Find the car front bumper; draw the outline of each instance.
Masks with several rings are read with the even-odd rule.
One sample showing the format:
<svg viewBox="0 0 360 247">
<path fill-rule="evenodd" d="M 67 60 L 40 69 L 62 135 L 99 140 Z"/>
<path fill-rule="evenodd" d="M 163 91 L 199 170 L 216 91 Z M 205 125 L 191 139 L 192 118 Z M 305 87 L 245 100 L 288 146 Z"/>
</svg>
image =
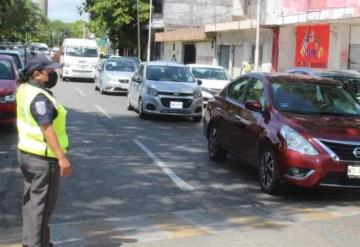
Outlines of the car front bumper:
<svg viewBox="0 0 360 247">
<path fill-rule="evenodd" d="M 86 70 L 74 69 L 68 68 L 64 68 L 63 71 L 62 75 L 63 77 L 74 78 L 94 79 L 95 77 L 95 70 L 91 69 Z"/>
<path fill-rule="evenodd" d="M 280 172 L 287 183 L 303 187 L 312 187 L 316 186 L 331 187 L 358 188 L 360 189 L 360 178 L 349 178 L 347 174 L 348 167 L 349 165 L 360 166 L 360 162 L 352 162 L 336 161 L 331 158 L 330 155 L 325 154 L 321 154 L 313 156 L 301 154 L 297 152 L 285 149 L 283 149 L 278 153 L 280 154 L 278 158 L 280 166 Z M 308 174 L 304 177 L 298 178 L 289 175 L 289 169 L 296 168 L 308 170 Z"/>
<path fill-rule="evenodd" d="M 143 99 L 144 113 L 162 115 L 185 116 L 193 117 L 197 117 L 202 116 L 203 106 L 203 102 L 202 98 L 185 97 L 167 96 L 158 96 L 154 97 L 146 94 L 141 98 Z M 171 102 L 183 102 L 183 108 L 175 108 L 171 107 Z"/>
<path fill-rule="evenodd" d="M 127 93 L 128 91 L 129 83 L 125 83 L 115 82 L 108 81 L 106 82 L 102 82 L 103 84 L 103 89 L 105 92 L 116 93 Z"/>
</svg>

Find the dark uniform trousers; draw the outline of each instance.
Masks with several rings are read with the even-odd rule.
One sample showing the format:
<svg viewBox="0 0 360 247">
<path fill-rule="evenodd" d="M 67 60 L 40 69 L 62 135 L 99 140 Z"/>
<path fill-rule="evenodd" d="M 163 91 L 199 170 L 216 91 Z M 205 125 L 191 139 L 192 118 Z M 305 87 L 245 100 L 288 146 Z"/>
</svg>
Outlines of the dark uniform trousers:
<svg viewBox="0 0 360 247">
<path fill-rule="evenodd" d="M 55 159 L 29 154 L 18 150 L 18 162 L 24 177 L 23 212 L 23 245 L 29 247 L 50 247 L 50 233 L 48 224 L 55 205 L 59 187 L 59 177 L 60 177 L 58 161 Z"/>
</svg>

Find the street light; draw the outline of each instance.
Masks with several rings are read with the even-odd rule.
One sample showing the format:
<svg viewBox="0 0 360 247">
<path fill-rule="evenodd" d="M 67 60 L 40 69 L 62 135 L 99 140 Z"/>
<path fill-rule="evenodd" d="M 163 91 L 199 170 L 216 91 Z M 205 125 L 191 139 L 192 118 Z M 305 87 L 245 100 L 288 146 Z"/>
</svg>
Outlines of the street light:
<svg viewBox="0 0 360 247">
<path fill-rule="evenodd" d="M 258 0 L 257 5 L 257 15 L 256 38 L 255 56 L 255 60 L 254 71 L 256 72 L 258 71 L 259 59 L 259 48 L 260 30 L 260 18 L 261 4 L 261 0 Z"/>
<path fill-rule="evenodd" d="M 148 39 L 148 43 L 147 58 L 147 62 L 151 61 L 150 60 L 150 56 L 151 40 L 151 29 L 152 13 L 152 0 L 150 0 L 150 4 L 149 17 L 149 29 L 148 34 L 149 32 Z"/>
</svg>

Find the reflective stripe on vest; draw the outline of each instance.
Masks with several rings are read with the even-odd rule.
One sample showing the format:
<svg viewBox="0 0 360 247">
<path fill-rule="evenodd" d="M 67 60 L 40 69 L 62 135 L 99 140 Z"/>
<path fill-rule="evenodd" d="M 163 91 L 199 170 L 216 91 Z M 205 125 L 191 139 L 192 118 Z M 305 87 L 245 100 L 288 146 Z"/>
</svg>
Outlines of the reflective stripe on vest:
<svg viewBox="0 0 360 247">
<path fill-rule="evenodd" d="M 42 94 L 48 98 L 54 105 L 58 113 L 52 124 L 60 145 L 63 151 L 66 152 L 69 144 L 68 137 L 66 131 L 66 118 L 67 112 L 64 107 L 57 103 L 54 97 L 44 90 L 35 86 L 27 84 L 22 84 L 18 89 L 16 97 L 17 99 L 17 124 L 19 136 L 18 148 L 23 151 L 43 156 L 56 158 L 56 156 L 52 149 L 47 145 L 43 133 L 31 113 L 31 103 L 38 94 Z"/>
</svg>

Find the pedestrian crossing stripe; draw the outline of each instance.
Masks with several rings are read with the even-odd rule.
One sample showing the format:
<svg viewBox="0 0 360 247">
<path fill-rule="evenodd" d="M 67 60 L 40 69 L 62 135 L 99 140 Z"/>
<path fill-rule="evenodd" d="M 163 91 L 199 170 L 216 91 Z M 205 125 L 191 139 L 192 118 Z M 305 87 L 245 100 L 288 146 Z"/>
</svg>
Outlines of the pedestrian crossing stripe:
<svg viewBox="0 0 360 247">
<path fill-rule="evenodd" d="M 360 206 L 338 207 L 332 206 L 321 208 L 294 208 L 294 205 L 282 208 L 278 205 L 271 206 L 235 207 L 219 209 L 197 209 L 164 213 L 118 218 L 99 219 L 86 221 L 54 224 L 50 225 L 52 240 L 57 246 L 75 247 L 90 246 L 109 246 L 124 243 L 131 243 L 182 238 L 202 235 L 215 234 L 225 230 L 236 229 L 243 231 L 261 229 L 273 229 L 284 228 L 289 225 L 312 221 L 322 221 L 336 218 L 356 215 L 360 215 Z M 21 246 L 21 228 L 13 228 L 0 231 L 0 247 L 16 247 Z"/>
</svg>

